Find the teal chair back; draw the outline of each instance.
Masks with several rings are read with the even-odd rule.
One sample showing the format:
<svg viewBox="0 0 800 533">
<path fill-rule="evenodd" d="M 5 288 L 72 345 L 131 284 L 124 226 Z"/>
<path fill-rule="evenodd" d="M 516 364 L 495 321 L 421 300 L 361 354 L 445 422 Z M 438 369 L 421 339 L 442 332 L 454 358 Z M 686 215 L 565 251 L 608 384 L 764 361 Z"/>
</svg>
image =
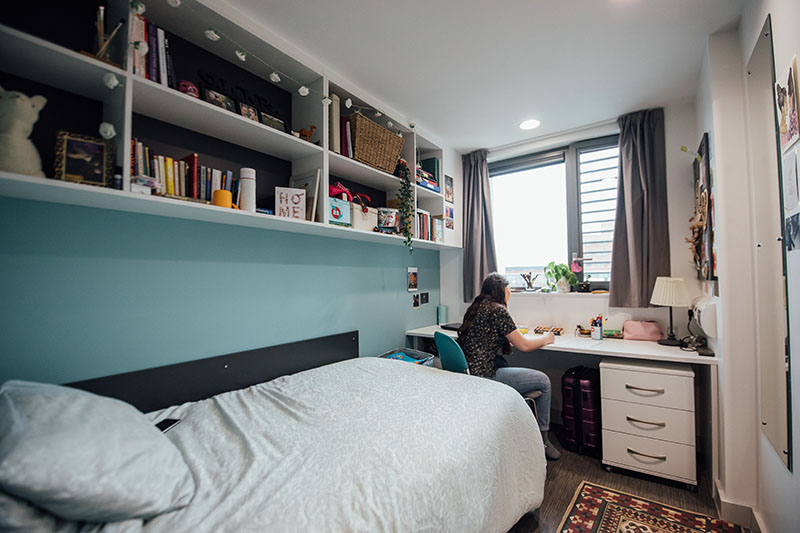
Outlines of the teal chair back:
<svg viewBox="0 0 800 533">
<path fill-rule="evenodd" d="M 441 332 L 436 331 L 434 335 L 434 339 L 443 369 L 454 372 L 470 374 L 467 361 L 462 349 L 455 339 Z"/>
</svg>

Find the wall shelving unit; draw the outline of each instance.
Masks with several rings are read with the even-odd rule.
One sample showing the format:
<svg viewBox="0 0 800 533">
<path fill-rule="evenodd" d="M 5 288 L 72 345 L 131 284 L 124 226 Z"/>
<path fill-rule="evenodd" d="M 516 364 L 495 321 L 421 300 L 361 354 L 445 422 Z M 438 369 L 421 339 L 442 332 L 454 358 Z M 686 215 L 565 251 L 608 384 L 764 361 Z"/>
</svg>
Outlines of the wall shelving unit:
<svg viewBox="0 0 800 533">
<path fill-rule="evenodd" d="M 0 24 L 0 62 L 9 74 L 100 102 L 104 120 L 113 124 L 118 134 L 113 141 L 115 164 L 122 167 L 125 191 L 0 172 L 0 196 L 193 220 L 370 242 L 403 245 L 403 237 L 328 225 L 327 201 L 318 201 L 316 222 L 230 210 L 200 203 L 126 192 L 130 177 L 131 139 L 135 137 L 133 114 L 141 115 L 288 162 L 294 175 L 321 169 L 320 199 L 327 198 L 328 184 L 337 177 L 386 193 L 387 200 L 396 197 L 401 185 L 399 178 L 329 150 L 329 107 L 321 103 L 322 95 L 337 93 L 343 101 L 349 97 L 359 106 L 376 107 L 347 88 L 345 83 L 334 83 L 324 74 L 314 70 L 222 16 L 201 0 L 185 0 L 179 9 L 172 8 L 165 2 L 148 2 L 146 16 L 160 27 L 199 48 L 198 54 L 213 54 L 269 83 L 270 70 L 258 61 L 237 62 L 234 55 L 235 47 L 225 39 L 215 42 L 206 39 L 203 32 L 211 25 L 271 64 L 294 80 L 283 79 L 277 86 L 291 95 L 290 119 L 286 129 L 299 130 L 313 124 L 317 126 L 311 143 L 184 94 L 133 73 L 132 47 L 128 48 L 124 70 L 53 43 Z M 413 170 L 419 156 L 437 156 L 443 162 L 443 150 L 421 136 L 395 117 L 385 117 L 381 121 L 393 120 L 393 131 L 402 131 L 405 140 L 402 155 Z M 443 195 L 414 185 L 417 207 L 438 215 L 444 213 Z M 459 247 L 414 238 L 414 247 L 424 249 L 450 249 Z M 106 88 L 102 78 L 111 72 L 121 84 L 114 89 Z M 128 3 L 121 0 L 109 0 L 109 8 L 124 14 Z M 313 89 L 309 96 L 301 97 L 296 90 L 300 83 Z M 125 32 L 130 31 L 132 14 L 128 14 Z M 52 169 L 44 168 L 45 173 L 52 177 Z"/>
</svg>

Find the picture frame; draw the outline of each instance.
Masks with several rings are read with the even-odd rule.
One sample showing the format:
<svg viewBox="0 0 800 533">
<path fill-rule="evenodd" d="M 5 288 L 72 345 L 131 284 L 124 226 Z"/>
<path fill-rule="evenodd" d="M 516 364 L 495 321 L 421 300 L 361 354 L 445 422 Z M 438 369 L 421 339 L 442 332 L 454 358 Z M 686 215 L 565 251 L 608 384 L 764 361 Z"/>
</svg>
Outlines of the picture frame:
<svg viewBox="0 0 800 533">
<path fill-rule="evenodd" d="M 273 128 L 286 133 L 286 129 L 284 121 L 278 118 L 261 111 L 261 123 L 265 125 Z"/>
<path fill-rule="evenodd" d="M 216 106 L 231 112 L 236 112 L 236 107 L 235 102 L 232 98 L 211 89 L 206 89 L 204 93 L 206 101 Z"/>
<path fill-rule="evenodd" d="M 716 259 L 713 181 L 710 165 L 710 159 L 708 133 L 704 133 L 697 151 L 697 155 L 693 162 L 694 184 L 694 215 L 691 220 L 692 237 L 690 241 L 695 266 L 698 272 L 698 279 L 710 281 L 717 280 Z"/>
<path fill-rule="evenodd" d="M 259 117 L 259 113 L 257 109 L 245 103 L 239 102 L 239 113 L 244 117 L 248 119 L 256 122 L 260 122 Z"/>
<path fill-rule="evenodd" d="M 450 203 L 454 203 L 454 188 L 453 177 L 445 175 L 445 189 L 444 187 L 445 195 L 445 201 Z"/>
<path fill-rule="evenodd" d="M 113 159 L 111 145 L 103 139 L 85 135 L 72 133 L 65 131 L 58 131 L 57 136 L 54 165 L 55 169 L 55 178 L 61 180 L 107 187 L 111 180 L 113 168 Z"/>
<path fill-rule="evenodd" d="M 454 208 L 451 206 L 445 206 L 445 214 L 444 218 L 445 222 L 445 228 L 450 230 L 454 230 Z"/>
<path fill-rule="evenodd" d="M 289 187 L 297 189 L 304 189 L 306 192 L 306 220 L 314 222 L 316 219 L 316 213 L 320 180 L 321 178 L 321 169 L 318 168 L 310 173 L 303 174 L 290 177 Z"/>
</svg>

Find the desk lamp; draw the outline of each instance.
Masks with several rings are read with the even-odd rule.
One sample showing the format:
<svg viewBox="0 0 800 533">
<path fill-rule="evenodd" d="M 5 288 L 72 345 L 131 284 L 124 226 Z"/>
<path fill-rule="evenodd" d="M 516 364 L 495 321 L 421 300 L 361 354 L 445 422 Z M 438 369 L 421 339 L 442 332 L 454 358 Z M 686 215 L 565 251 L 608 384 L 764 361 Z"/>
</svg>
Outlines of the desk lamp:
<svg viewBox="0 0 800 533">
<path fill-rule="evenodd" d="M 669 332 L 667 338 L 658 340 L 659 344 L 671 346 L 680 346 L 680 340 L 676 338 L 673 328 L 673 307 L 686 307 L 690 305 L 690 301 L 685 283 L 682 278 L 662 277 L 657 277 L 650 302 L 652 305 L 665 306 L 669 306 L 670 310 L 669 314 L 670 318 Z"/>
</svg>

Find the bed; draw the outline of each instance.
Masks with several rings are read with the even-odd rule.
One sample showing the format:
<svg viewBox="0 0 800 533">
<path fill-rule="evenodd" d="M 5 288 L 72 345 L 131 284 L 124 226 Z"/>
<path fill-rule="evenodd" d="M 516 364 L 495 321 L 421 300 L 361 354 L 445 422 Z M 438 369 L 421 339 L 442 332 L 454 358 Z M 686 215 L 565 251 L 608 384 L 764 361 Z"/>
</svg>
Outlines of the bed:
<svg viewBox="0 0 800 533">
<path fill-rule="evenodd" d="M 160 409 L 145 415 L 154 423 L 165 418 L 178 418 L 182 421 L 164 435 L 178 448 L 194 479 L 195 491 L 188 506 L 145 520 L 138 519 L 86 528 L 91 530 L 155 532 L 252 531 L 508 531 L 524 513 L 537 509 L 542 502 L 546 463 L 540 434 L 528 406 L 514 390 L 497 382 L 388 359 L 366 357 L 346 359 L 208 398 Z"/>
</svg>

